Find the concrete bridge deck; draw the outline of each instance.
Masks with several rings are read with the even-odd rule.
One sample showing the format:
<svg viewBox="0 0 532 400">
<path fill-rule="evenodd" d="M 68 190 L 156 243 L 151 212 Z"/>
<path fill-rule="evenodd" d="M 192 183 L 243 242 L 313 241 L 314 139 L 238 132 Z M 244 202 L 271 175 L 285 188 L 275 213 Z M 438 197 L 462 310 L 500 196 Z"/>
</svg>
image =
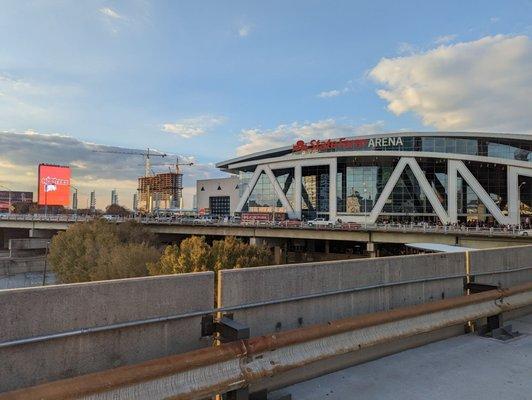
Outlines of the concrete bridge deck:
<svg viewBox="0 0 532 400">
<path fill-rule="evenodd" d="M 253 238 L 282 239 L 297 239 L 384 243 L 396 243 L 400 244 L 418 242 L 430 242 L 476 248 L 505 247 L 515 245 L 524 245 L 532 243 L 532 236 L 521 236 L 518 231 L 493 230 L 459 229 L 446 228 L 441 226 L 414 227 L 408 226 L 381 226 L 373 225 L 356 229 L 341 227 L 310 227 L 306 225 L 284 227 L 280 226 L 232 224 L 228 223 L 208 224 L 164 222 L 153 219 L 144 219 L 140 221 L 150 228 L 155 234 L 188 236 L 193 235 L 218 236 L 232 236 Z M 54 233 L 61 230 L 65 230 L 73 223 L 91 220 L 83 217 L 75 218 L 63 216 L 50 216 L 46 218 L 42 216 L 21 216 L 15 217 L 1 216 L 0 221 L 0 229 L 26 229 L 36 231 L 47 231 Z M 117 223 L 123 222 L 118 219 Z"/>
<path fill-rule="evenodd" d="M 280 398 L 285 394 L 292 394 L 292 399 L 305 400 L 342 400 L 354 398 L 361 400 L 370 399 L 417 400 L 425 399 L 440 400 L 454 399 L 491 400 L 507 399 L 522 400 L 530 399 L 532 389 L 532 313 L 526 316 L 507 322 L 523 335 L 506 342 L 481 337 L 475 334 L 462 335 L 406 351 L 352 367 L 289 387 L 272 394 L 272 398 Z"/>
</svg>

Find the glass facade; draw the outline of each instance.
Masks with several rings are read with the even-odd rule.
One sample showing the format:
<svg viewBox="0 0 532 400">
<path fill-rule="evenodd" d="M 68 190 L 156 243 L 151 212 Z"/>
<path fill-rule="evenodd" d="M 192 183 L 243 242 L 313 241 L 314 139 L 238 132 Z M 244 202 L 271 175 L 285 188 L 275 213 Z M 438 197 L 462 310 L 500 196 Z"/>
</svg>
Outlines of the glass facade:
<svg viewBox="0 0 532 400">
<path fill-rule="evenodd" d="M 209 199 L 209 203 L 210 213 L 214 215 L 225 216 L 230 215 L 230 196 L 210 196 Z"/>
<path fill-rule="evenodd" d="M 532 162 L 532 142 L 523 140 L 498 138 L 476 138 L 429 136 L 407 136 L 403 137 L 398 135 L 393 137 L 364 139 L 351 139 L 343 141 L 324 141 L 307 147 L 303 152 L 369 151 L 405 151 L 451 153 L 479 156 L 483 156 Z"/>
<path fill-rule="evenodd" d="M 500 138 L 482 138 L 426 136 L 398 137 L 393 138 L 337 140 L 341 146 L 328 141 L 307 144 L 301 153 L 347 151 L 351 150 L 364 151 L 381 150 L 380 156 L 337 157 L 336 194 L 337 218 L 370 215 L 401 158 L 393 156 L 387 151 L 435 152 L 449 154 L 464 154 L 532 162 L 532 141 Z M 411 169 L 407 164 L 379 215 L 379 220 L 435 221 L 439 218 Z M 301 210 L 303 219 L 329 216 L 330 167 L 326 165 L 302 167 Z M 463 161 L 473 176 L 504 215 L 508 215 L 507 165 L 475 161 Z M 459 222 L 488 223 L 493 221 L 493 217 L 475 192 L 458 172 L 457 181 L 457 211 Z M 429 184 L 444 210 L 448 210 L 448 160 L 444 158 L 416 157 L 417 162 Z M 267 175 L 263 172 L 242 211 L 286 212 Z M 294 167 L 272 171 L 290 205 L 295 206 L 295 190 Z M 520 216 L 532 218 L 532 178 L 519 176 Z M 248 170 L 240 171 L 242 197 L 256 166 L 251 166 Z"/>
<path fill-rule="evenodd" d="M 275 190 L 266 173 L 262 172 L 242 211 L 257 212 L 268 212 L 285 213 L 286 211 L 275 191 Z M 293 169 L 281 169 L 273 171 L 275 177 L 287 199 L 292 206 L 294 205 L 294 170 Z M 253 172 L 240 172 L 240 179 L 241 183 L 240 188 L 240 197 L 248 186 Z"/>
<path fill-rule="evenodd" d="M 370 213 L 400 159 L 389 157 L 381 157 L 368 159 L 364 157 L 346 157 L 338 159 L 337 170 L 337 210 L 338 216 L 345 215 L 366 215 Z M 382 215 L 399 215 L 435 216 L 433 208 L 409 166 L 406 166 L 392 192 L 383 206 Z M 443 206 L 446 207 L 447 184 L 446 161 L 435 159 L 418 159 L 418 163 Z"/>
</svg>

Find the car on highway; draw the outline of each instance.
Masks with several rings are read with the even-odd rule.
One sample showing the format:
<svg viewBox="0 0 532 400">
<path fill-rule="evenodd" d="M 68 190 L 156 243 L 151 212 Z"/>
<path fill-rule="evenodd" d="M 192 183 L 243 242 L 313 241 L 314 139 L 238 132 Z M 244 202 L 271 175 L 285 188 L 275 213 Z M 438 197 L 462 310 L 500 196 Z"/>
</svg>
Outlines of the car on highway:
<svg viewBox="0 0 532 400">
<path fill-rule="evenodd" d="M 202 216 L 204 217 L 199 217 L 194 219 L 193 222 L 195 224 L 212 224 L 216 222 L 217 222 L 213 217 L 207 216 Z"/>
<path fill-rule="evenodd" d="M 523 230 L 519 231 L 519 236 L 532 236 L 532 229 L 527 229 L 529 230 Z"/>
<path fill-rule="evenodd" d="M 326 219 L 324 218 L 318 218 L 311 220 L 307 221 L 307 225 L 310 227 L 332 227 L 334 226 L 334 222 Z"/>
<path fill-rule="evenodd" d="M 101 215 L 101 219 L 110 222 L 114 222 L 119 220 L 121 218 L 117 215 L 111 215 L 107 214 L 102 216 Z"/>
</svg>

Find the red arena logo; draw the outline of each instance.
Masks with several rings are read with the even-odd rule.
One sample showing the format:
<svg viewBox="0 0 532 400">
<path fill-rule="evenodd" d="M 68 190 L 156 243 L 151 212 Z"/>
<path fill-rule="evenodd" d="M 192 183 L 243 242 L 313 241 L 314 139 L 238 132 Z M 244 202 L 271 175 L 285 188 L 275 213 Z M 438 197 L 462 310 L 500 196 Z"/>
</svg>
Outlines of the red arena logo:
<svg viewBox="0 0 532 400">
<path fill-rule="evenodd" d="M 321 140 L 312 140 L 309 142 L 305 142 L 302 140 L 297 141 L 292 148 L 292 152 L 301 152 L 306 151 L 311 152 L 315 152 L 331 150 L 347 150 L 378 147 L 399 146 L 403 146 L 403 142 L 401 137 L 385 137 L 383 138 L 359 139 L 350 139 L 346 138 Z"/>
</svg>

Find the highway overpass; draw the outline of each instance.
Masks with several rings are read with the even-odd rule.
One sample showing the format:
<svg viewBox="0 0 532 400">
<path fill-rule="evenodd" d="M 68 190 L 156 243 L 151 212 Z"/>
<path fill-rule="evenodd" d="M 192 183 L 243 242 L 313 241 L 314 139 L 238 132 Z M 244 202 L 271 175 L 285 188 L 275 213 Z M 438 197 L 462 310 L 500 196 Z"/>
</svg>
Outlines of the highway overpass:
<svg viewBox="0 0 532 400">
<path fill-rule="evenodd" d="M 421 242 L 428 242 L 476 248 L 488 248 L 532 244 L 532 236 L 520 236 L 517 231 L 462 229 L 454 229 L 441 226 L 420 226 L 416 227 L 406 226 L 379 226 L 373 225 L 356 229 L 350 229 L 343 227 L 310 227 L 306 225 L 283 227 L 277 226 L 232 224 L 228 223 L 210 224 L 163 222 L 152 219 L 140 221 L 167 242 L 178 241 L 185 237 L 193 235 L 216 237 L 234 236 L 249 239 L 253 242 L 261 242 L 272 247 L 283 248 L 288 241 L 324 241 L 328 248 L 328 242 L 358 242 L 367 245 L 368 251 L 371 255 L 378 255 L 379 244 L 401 244 Z M 6 247 L 8 239 L 22 237 L 52 237 L 57 231 L 65 230 L 74 223 L 86 221 L 84 218 L 73 219 L 66 216 L 51 216 L 47 218 L 27 216 L 3 216 L 0 220 L 0 230 Z"/>
</svg>

